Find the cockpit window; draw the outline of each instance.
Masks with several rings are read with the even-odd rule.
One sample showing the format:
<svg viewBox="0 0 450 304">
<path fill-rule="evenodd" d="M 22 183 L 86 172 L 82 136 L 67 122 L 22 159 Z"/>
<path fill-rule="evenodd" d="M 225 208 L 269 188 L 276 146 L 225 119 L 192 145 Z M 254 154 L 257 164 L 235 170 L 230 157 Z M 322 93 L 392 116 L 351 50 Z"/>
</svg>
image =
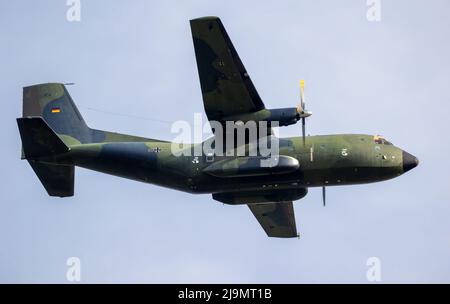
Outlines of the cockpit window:
<svg viewBox="0 0 450 304">
<path fill-rule="evenodd" d="M 376 144 L 385 145 L 392 145 L 392 143 L 388 141 L 384 138 L 381 136 L 378 135 L 374 136 L 374 141 Z"/>
</svg>

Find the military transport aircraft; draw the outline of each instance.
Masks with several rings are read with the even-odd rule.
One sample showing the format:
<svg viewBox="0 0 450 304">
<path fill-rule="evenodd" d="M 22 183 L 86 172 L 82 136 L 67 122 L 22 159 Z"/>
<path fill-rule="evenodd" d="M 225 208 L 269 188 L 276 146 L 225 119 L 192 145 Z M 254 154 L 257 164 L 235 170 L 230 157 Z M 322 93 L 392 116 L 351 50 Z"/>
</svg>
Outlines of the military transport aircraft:
<svg viewBox="0 0 450 304">
<path fill-rule="evenodd" d="M 76 166 L 191 193 L 210 193 L 215 200 L 228 204 L 247 204 L 269 237 L 280 237 L 285 238 L 298 236 L 292 202 L 306 196 L 309 187 L 322 187 L 325 205 L 325 186 L 361 184 L 386 180 L 396 177 L 418 166 L 418 159 L 380 136 L 352 134 L 316 136 L 305 136 L 305 118 L 312 114 L 305 110 L 303 81 L 301 85 L 301 102 L 297 107 L 280 109 L 266 109 L 238 55 L 220 19 L 215 16 L 190 20 L 205 111 L 210 122 L 268 122 L 270 127 L 277 123 L 281 126 L 291 125 L 301 121 L 304 136 L 279 139 L 279 153 L 273 166 L 260 166 L 261 156 L 221 156 L 215 151 L 197 156 L 175 156 L 171 151 L 171 142 L 116 133 L 89 128 L 86 124 L 64 85 L 57 83 L 42 84 L 25 87 L 23 91 L 23 116 L 17 120 L 22 142 L 22 158 L 27 160 L 50 196 L 65 197 L 74 195 L 74 167 Z M 271 127 L 258 135 L 258 139 L 273 136 Z M 216 133 L 211 140 L 219 140 Z M 195 148 L 195 143 L 187 148 Z"/>
</svg>

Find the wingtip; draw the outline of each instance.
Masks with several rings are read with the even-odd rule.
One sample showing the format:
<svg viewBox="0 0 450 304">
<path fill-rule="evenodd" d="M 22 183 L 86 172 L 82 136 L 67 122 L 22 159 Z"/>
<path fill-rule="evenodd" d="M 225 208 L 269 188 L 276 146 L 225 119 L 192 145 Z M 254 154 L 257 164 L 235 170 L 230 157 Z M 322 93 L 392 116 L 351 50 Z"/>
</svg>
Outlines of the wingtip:
<svg viewBox="0 0 450 304">
<path fill-rule="evenodd" d="M 195 22 L 208 21 L 220 20 L 220 18 L 216 16 L 203 16 L 205 17 L 201 17 L 195 18 L 190 20 L 191 23 Z"/>
</svg>

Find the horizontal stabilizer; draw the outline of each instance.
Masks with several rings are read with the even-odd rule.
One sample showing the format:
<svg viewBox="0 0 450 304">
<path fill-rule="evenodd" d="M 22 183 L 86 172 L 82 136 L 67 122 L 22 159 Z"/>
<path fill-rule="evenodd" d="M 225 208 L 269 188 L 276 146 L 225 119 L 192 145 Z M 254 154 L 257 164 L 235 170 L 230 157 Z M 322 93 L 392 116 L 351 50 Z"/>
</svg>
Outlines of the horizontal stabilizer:
<svg viewBox="0 0 450 304">
<path fill-rule="evenodd" d="M 33 161 L 28 161 L 44 187 L 50 196 L 61 197 L 68 197 L 74 195 L 74 166 L 56 165 L 50 164 L 46 164 Z"/>
<path fill-rule="evenodd" d="M 23 151 L 24 157 L 27 159 L 35 159 L 64 153 L 69 151 L 69 149 L 53 130 L 49 126 L 41 117 L 28 117 L 24 118 L 18 118 L 17 121 L 22 141 Z"/>
</svg>

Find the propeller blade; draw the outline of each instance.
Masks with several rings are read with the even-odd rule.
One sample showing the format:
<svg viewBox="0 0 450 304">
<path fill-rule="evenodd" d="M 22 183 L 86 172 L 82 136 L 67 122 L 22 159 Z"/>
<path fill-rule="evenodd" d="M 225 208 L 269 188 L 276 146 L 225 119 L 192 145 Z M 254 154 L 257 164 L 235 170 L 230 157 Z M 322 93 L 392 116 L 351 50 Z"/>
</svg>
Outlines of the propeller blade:
<svg viewBox="0 0 450 304">
<path fill-rule="evenodd" d="M 302 131 L 303 143 L 304 147 L 306 143 L 306 136 L 305 123 L 305 119 L 306 121 L 305 117 L 302 117 Z"/>
<path fill-rule="evenodd" d="M 298 108 L 297 109 L 297 110 L 299 114 L 303 114 L 305 110 L 304 91 L 305 82 L 304 80 L 300 80 L 300 103 Z M 306 135 L 305 124 L 306 124 L 304 115 L 301 117 L 302 123 L 302 136 L 303 144 L 305 147 L 306 143 L 305 137 Z"/>
<path fill-rule="evenodd" d="M 304 80 L 300 80 L 301 97 L 302 107 L 304 104 L 304 92 L 305 82 Z"/>
<path fill-rule="evenodd" d="M 323 202 L 323 206 L 326 207 L 326 187 L 322 187 L 322 194 Z"/>
<path fill-rule="evenodd" d="M 305 109 L 304 94 L 304 87 L 305 83 L 304 80 L 300 80 L 300 101 L 298 106 L 297 107 L 297 111 L 300 115 L 301 114 L 303 113 Z"/>
</svg>

